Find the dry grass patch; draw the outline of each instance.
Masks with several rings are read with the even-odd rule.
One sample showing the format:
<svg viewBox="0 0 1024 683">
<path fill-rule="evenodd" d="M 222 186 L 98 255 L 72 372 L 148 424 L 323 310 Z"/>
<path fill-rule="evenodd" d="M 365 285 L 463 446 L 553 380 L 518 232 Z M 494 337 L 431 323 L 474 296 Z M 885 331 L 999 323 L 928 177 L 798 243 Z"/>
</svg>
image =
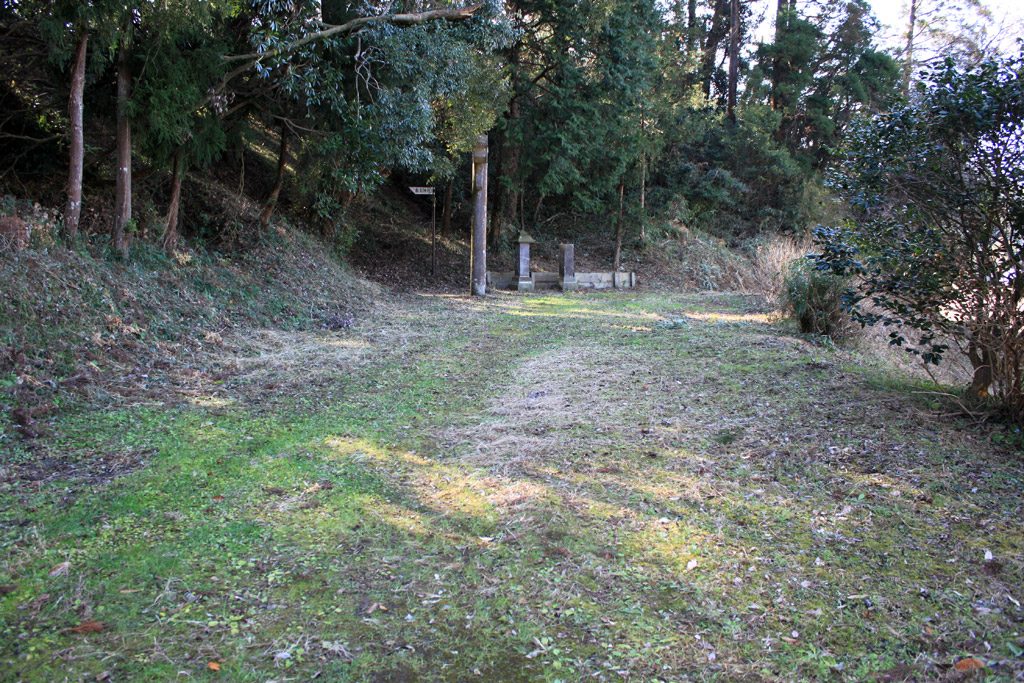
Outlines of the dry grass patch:
<svg viewBox="0 0 1024 683">
<path fill-rule="evenodd" d="M 495 392 L 475 424 L 448 430 L 442 436 L 443 442 L 461 454 L 463 461 L 503 476 L 514 475 L 561 463 L 569 456 L 577 453 L 583 443 L 588 448 L 610 447 L 614 442 L 614 428 L 635 398 L 636 379 L 639 373 L 646 372 L 641 362 L 599 344 L 585 343 L 557 349 L 518 364 L 513 372 L 514 382 Z"/>
</svg>

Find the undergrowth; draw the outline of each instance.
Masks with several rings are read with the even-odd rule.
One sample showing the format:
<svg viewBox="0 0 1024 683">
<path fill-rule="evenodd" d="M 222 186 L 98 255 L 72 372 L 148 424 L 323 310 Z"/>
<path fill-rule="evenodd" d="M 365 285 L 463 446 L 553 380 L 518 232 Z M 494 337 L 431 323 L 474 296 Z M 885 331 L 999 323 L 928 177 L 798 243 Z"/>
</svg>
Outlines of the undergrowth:
<svg viewBox="0 0 1024 683">
<path fill-rule="evenodd" d="M 277 329 L 314 329 L 363 316 L 385 298 L 381 289 L 354 276 L 344 265 L 332 259 L 318 243 L 300 232 L 274 229 L 254 247 L 240 254 L 192 249 L 167 256 L 151 244 L 138 241 L 128 262 L 111 255 L 105 240 L 82 241 L 69 249 L 55 244 L 0 257 L 0 280 L 6 284 L 0 303 L 0 379 L 5 390 L 0 396 L 5 411 L 0 438 L 9 442 L 15 429 L 37 431 L 39 420 L 53 413 L 57 403 L 83 396 L 131 399 L 164 390 L 158 384 L 171 368 L 185 369 L 194 365 L 196 356 L 217 348 L 236 330 L 271 326 Z"/>
</svg>

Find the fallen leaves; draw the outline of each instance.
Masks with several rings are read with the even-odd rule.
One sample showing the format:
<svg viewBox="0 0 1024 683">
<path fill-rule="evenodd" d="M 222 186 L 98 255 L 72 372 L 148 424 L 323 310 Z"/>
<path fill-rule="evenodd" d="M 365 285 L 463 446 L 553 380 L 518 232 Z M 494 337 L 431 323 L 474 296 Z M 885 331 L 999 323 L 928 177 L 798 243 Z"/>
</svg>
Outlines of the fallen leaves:
<svg viewBox="0 0 1024 683">
<path fill-rule="evenodd" d="M 351 662 L 354 658 L 353 654 L 348 649 L 346 645 L 340 641 L 328 641 L 324 640 L 320 645 L 323 650 L 347 662 Z"/>
<path fill-rule="evenodd" d="M 82 622 L 76 626 L 68 629 L 68 632 L 81 635 L 99 633 L 104 631 L 107 629 L 106 625 L 102 622 L 94 620 L 88 620 Z"/>
<path fill-rule="evenodd" d="M 49 576 L 53 578 L 65 575 L 69 572 L 70 568 L 70 562 L 66 561 L 57 565 L 49 572 Z"/>
<path fill-rule="evenodd" d="M 987 666 L 980 660 L 973 657 L 969 657 L 960 660 L 955 663 L 953 668 L 958 672 L 965 673 L 984 669 Z"/>
<path fill-rule="evenodd" d="M 322 490 L 330 490 L 334 488 L 334 484 L 332 482 L 324 480 L 324 481 L 317 482 L 308 487 L 304 491 L 304 493 L 309 494 L 316 493 Z"/>
<path fill-rule="evenodd" d="M 364 611 L 364 614 L 368 616 L 372 614 L 376 611 L 387 612 L 388 608 L 383 604 L 378 602 L 374 602 L 367 607 Z"/>
</svg>

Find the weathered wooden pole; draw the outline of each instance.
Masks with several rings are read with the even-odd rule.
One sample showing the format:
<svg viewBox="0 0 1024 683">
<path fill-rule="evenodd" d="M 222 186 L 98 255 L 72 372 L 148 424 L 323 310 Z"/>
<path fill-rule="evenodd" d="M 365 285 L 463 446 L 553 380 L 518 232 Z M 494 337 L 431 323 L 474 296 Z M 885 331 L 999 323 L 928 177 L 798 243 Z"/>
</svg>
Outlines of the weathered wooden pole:
<svg viewBox="0 0 1024 683">
<path fill-rule="evenodd" d="M 432 250 L 431 257 L 431 272 L 432 276 L 436 276 L 437 255 L 437 245 L 436 196 L 436 192 L 431 192 L 432 202 L 432 235 L 431 246 Z"/>
<path fill-rule="evenodd" d="M 486 274 L 487 270 L 486 257 L 488 145 L 488 135 L 482 135 L 477 138 L 472 155 L 472 189 L 474 208 L 473 207 L 471 258 L 471 293 L 476 296 L 486 296 Z"/>
</svg>

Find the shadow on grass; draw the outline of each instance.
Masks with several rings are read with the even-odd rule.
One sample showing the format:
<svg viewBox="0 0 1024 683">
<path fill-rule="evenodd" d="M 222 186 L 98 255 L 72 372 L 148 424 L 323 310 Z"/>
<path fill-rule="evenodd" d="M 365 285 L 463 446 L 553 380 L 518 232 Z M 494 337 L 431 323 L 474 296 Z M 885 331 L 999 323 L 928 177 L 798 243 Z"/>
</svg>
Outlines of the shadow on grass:
<svg viewBox="0 0 1024 683">
<path fill-rule="evenodd" d="M 596 678 L 860 679 L 906 665 L 923 678 L 937 675 L 958 656 L 983 652 L 993 669 L 1015 671 L 1013 586 L 1022 584 L 1021 468 L 959 437 L 955 430 L 908 415 L 898 395 L 865 384 L 823 350 L 776 338 L 778 329 L 741 298 L 683 298 L 639 296 L 506 297 L 446 319 L 447 300 L 403 321 L 422 335 L 421 340 L 336 380 L 348 399 L 274 414 L 242 404 L 84 415 L 63 425 L 65 444 L 80 450 L 156 448 L 147 467 L 69 501 L 58 484 L 3 493 L 3 546 L 0 657 L 6 671 L 25 680 L 96 676 L 157 680 L 210 674 L 210 661 L 231 681 L 321 675 L 331 680 L 573 680 Z M 514 468 L 489 468 L 465 459 L 465 444 L 438 436 L 453 424 L 487 424 L 489 407 L 532 390 L 519 372 L 525 363 L 563 347 L 600 366 L 591 386 L 571 386 L 573 372 L 553 376 L 570 400 L 613 388 L 629 398 L 584 414 L 567 435 L 544 431 L 548 414 L 512 427 L 538 431 Z M 641 362 L 651 371 L 640 379 L 607 369 Z M 656 322 L 691 312 L 683 329 L 658 329 Z M 104 624 L 96 634 L 68 631 L 91 620 Z M 995 552 L 1000 568 L 978 562 L 986 549 Z M 970 477 L 972 491 L 950 481 Z M 453 320 L 475 326 L 448 330 Z"/>
</svg>

